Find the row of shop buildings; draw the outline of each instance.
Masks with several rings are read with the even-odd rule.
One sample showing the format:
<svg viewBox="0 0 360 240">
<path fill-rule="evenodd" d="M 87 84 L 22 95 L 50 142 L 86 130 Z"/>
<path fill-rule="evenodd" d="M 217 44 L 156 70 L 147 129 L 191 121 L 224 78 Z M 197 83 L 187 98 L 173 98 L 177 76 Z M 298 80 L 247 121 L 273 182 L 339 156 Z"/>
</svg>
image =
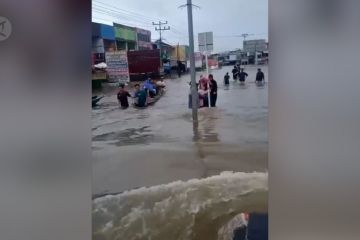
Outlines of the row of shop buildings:
<svg viewBox="0 0 360 240">
<path fill-rule="evenodd" d="M 153 45 L 151 42 L 151 32 L 147 30 L 139 28 L 127 26 L 115 23 L 112 25 L 114 26 L 97 23 L 92 23 L 92 51 L 94 58 L 95 56 L 94 62 L 97 63 L 105 60 L 104 56 L 105 52 L 111 51 L 122 50 L 128 51 L 135 50 L 149 50 L 153 49 Z"/>
<path fill-rule="evenodd" d="M 128 26 L 116 23 L 109 25 L 97 23 L 92 23 L 92 50 L 93 80 L 99 83 L 100 81 L 109 80 L 111 71 L 116 74 L 121 71 L 120 75 L 126 75 L 126 71 L 130 81 L 135 81 L 140 80 L 149 75 L 156 77 L 163 74 L 165 70 L 177 69 L 179 66 L 183 67 L 185 72 L 188 66 L 189 54 L 189 47 L 185 45 L 171 45 L 158 40 L 154 42 L 151 41 L 151 31 L 135 27 Z M 126 62 L 120 62 L 123 60 L 113 60 L 114 56 L 119 55 L 115 58 L 121 57 L 119 54 L 125 54 Z M 98 69 L 99 63 L 106 63 L 106 69 Z M 118 66 L 118 70 L 114 69 L 114 64 Z"/>
<path fill-rule="evenodd" d="M 135 27 L 133 27 L 115 23 L 112 26 L 98 23 L 92 23 L 92 50 L 94 63 L 105 62 L 105 52 L 117 51 L 121 50 L 130 51 L 155 50 L 161 46 L 161 55 L 160 57 L 164 62 L 171 61 L 173 65 L 175 61 L 179 61 L 186 62 L 189 58 L 189 47 L 184 45 L 179 45 L 173 46 L 167 43 L 156 41 L 151 43 L 151 31 Z"/>
<path fill-rule="evenodd" d="M 100 53 L 105 51 L 120 50 L 142 50 L 153 49 L 151 41 L 151 32 L 147 30 L 134 27 L 131 27 L 115 23 L 113 26 L 97 23 L 92 23 L 92 44 L 93 52 Z"/>
</svg>

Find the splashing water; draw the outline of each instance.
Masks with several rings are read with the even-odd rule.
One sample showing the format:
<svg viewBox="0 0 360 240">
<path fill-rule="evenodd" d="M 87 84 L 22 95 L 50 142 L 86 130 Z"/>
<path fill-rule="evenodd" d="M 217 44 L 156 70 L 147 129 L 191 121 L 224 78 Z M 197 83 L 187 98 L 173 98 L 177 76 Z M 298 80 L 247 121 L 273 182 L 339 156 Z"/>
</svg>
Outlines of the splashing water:
<svg viewBox="0 0 360 240">
<path fill-rule="evenodd" d="M 143 239 L 150 240 L 176 240 L 225 239 L 233 229 L 229 229 L 230 224 L 242 212 L 267 212 L 267 173 L 242 173 L 224 172 L 219 175 L 203 179 L 195 179 L 184 182 L 180 181 L 162 185 L 128 191 L 114 196 L 110 195 L 95 199 L 93 203 L 93 240 L 138 240 Z"/>
<path fill-rule="evenodd" d="M 243 213 L 237 215 L 233 218 L 226 224 L 219 229 L 218 234 L 218 240 L 232 240 L 234 237 L 234 230 L 240 227 L 242 227 L 247 226 L 247 222 L 245 219 L 245 214 Z"/>
</svg>

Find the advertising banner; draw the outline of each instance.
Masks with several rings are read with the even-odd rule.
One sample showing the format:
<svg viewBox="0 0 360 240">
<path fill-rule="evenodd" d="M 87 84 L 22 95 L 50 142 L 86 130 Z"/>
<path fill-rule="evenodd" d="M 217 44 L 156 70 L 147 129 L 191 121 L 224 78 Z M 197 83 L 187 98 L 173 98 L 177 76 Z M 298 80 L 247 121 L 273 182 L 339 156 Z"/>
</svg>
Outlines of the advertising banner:
<svg viewBox="0 0 360 240">
<path fill-rule="evenodd" d="M 114 52 L 106 52 L 105 57 L 106 60 L 108 77 L 110 82 L 114 82 L 125 83 L 129 81 L 130 81 L 129 74 L 129 69 L 128 65 L 127 52 L 125 51 L 116 51 Z"/>
</svg>

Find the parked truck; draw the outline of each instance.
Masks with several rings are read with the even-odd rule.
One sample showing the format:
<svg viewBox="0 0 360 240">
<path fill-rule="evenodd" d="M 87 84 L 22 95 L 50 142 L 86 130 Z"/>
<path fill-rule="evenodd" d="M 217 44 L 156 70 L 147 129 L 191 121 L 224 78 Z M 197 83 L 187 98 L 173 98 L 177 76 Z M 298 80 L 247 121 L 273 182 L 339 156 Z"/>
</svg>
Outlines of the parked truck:
<svg viewBox="0 0 360 240">
<path fill-rule="evenodd" d="M 157 48 L 153 50 L 146 50 L 134 51 L 130 51 L 127 53 L 128 57 L 129 72 L 130 76 L 130 81 L 139 81 L 144 80 L 146 75 L 148 75 L 153 78 L 158 78 L 160 75 L 160 52 Z"/>
<path fill-rule="evenodd" d="M 171 59 L 178 61 L 185 62 L 188 60 L 189 60 L 189 47 L 184 45 L 176 45 L 174 49 L 171 54 Z"/>
</svg>

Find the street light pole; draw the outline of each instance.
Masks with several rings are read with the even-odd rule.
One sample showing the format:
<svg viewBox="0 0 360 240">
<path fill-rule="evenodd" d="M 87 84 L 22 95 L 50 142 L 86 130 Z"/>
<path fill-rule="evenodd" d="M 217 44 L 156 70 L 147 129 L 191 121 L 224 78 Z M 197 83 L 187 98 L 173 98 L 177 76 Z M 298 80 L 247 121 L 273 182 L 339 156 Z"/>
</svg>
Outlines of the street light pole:
<svg viewBox="0 0 360 240">
<path fill-rule="evenodd" d="M 198 94 L 196 82 L 195 62 L 194 49 L 194 43 L 193 26 L 192 5 L 192 0 L 187 0 L 188 23 L 189 40 L 190 60 L 191 83 L 192 111 L 192 117 L 194 122 L 197 123 L 198 121 Z"/>
</svg>

